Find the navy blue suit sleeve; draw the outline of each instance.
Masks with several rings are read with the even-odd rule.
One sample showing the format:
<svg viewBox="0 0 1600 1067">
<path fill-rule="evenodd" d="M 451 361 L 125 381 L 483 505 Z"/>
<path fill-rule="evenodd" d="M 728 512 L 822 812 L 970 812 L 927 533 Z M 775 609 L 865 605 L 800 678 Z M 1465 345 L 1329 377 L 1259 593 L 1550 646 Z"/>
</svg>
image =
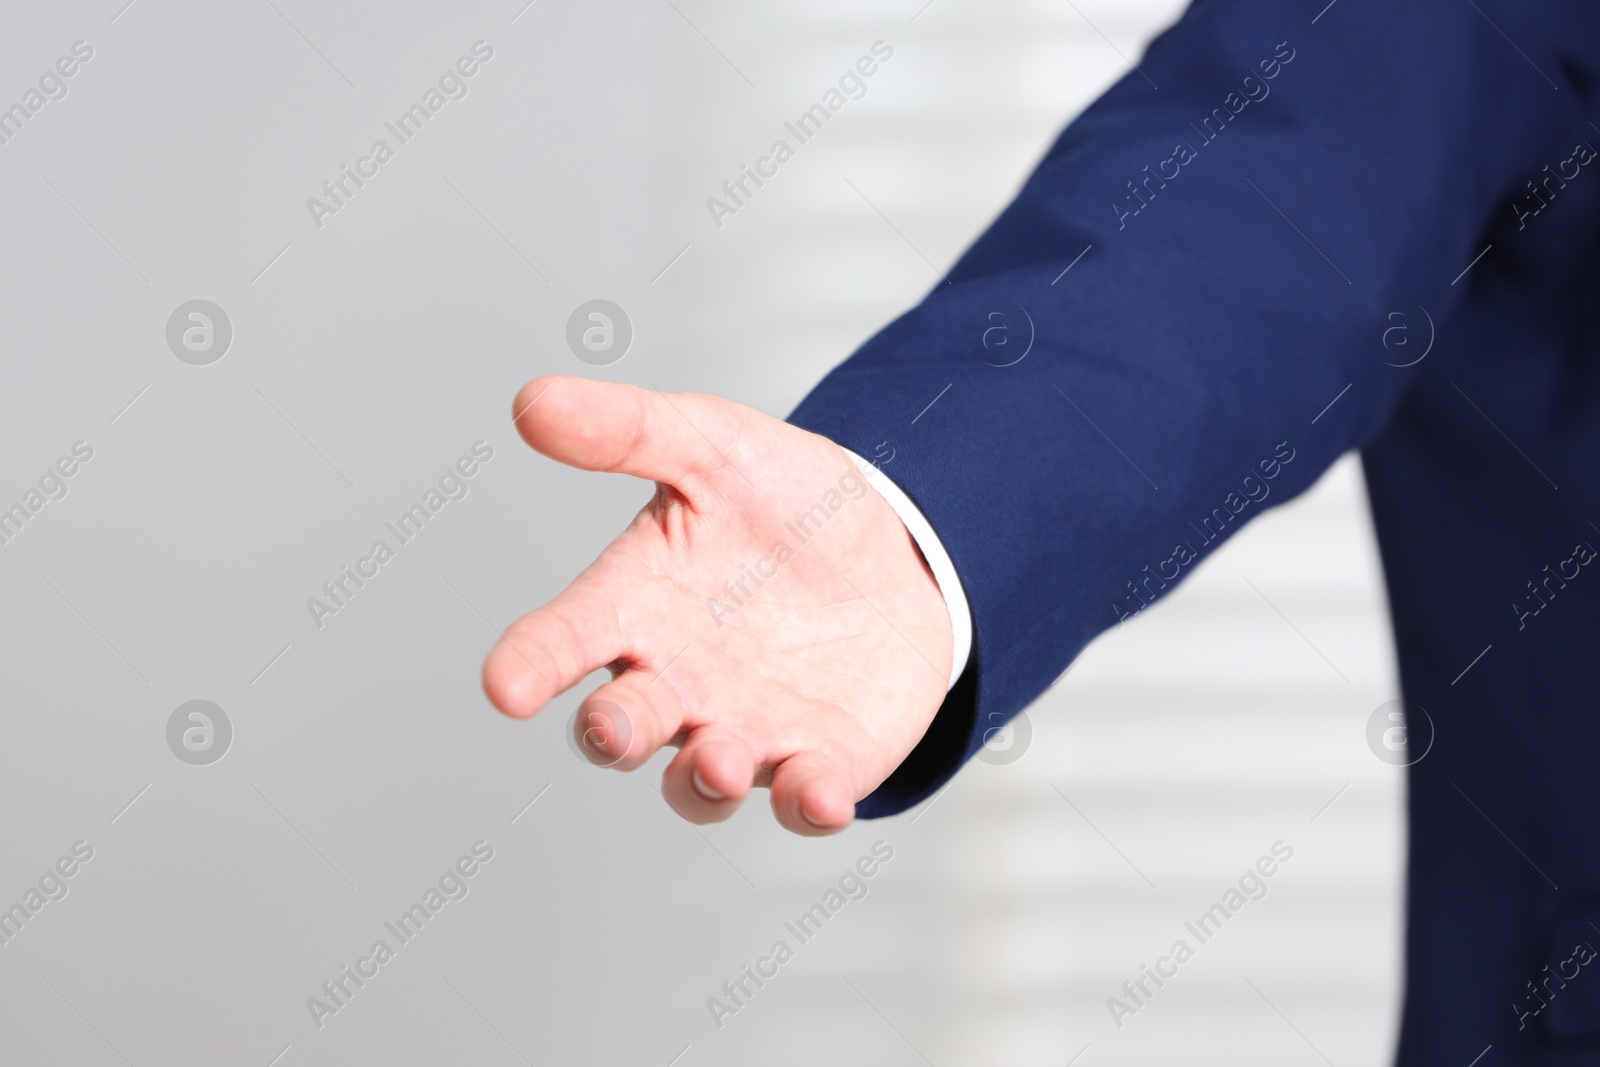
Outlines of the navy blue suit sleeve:
<svg viewBox="0 0 1600 1067">
<path fill-rule="evenodd" d="M 883 468 L 925 511 L 960 573 L 976 623 L 973 660 L 915 753 L 858 809 L 865 817 L 894 813 L 932 794 L 1000 726 L 1042 693 L 1090 641 L 1181 581 L 1212 548 L 1257 513 L 1304 490 L 1342 453 L 1368 442 L 1385 426 L 1416 371 L 1398 365 L 1420 353 L 1433 323 L 1442 333 L 1493 254 L 1466 270 L 1522 208 L 1515 206 L 1588 129 L 1577 89 L 1595 73 L 1567 44 L 1596 38 L 1595 17 L 1577 4 L 1344 0 L 1316 15 L 1323 1 L 1201 0 L 1155 42 L 1133 70 L 1065 130 L 1018 196 L 923 303 L 887 327 L 823 380 L 790 419 L 865 456 L 894 456 Z"/>
</svg>

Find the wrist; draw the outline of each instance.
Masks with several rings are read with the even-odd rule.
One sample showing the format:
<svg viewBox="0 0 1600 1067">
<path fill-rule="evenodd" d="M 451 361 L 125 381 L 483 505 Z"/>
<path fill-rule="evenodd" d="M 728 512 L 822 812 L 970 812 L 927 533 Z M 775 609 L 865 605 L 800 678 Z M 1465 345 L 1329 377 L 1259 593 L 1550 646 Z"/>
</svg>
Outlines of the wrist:
<svg viewBox="0 0 1600 1067">
<path fill-rule="evenodd" d="M 970 608 L 952 560 L 924 514 L 903 490 L 882 470 L 856 453 L 840 446 L 861 472 L 867 481 L 899 517 L 942 597 L 950 620 L 952 643 L 952 657 L 947 692 L 953 688 L 964 671 L 971 654 L 973 630 Z"/>
</svg>

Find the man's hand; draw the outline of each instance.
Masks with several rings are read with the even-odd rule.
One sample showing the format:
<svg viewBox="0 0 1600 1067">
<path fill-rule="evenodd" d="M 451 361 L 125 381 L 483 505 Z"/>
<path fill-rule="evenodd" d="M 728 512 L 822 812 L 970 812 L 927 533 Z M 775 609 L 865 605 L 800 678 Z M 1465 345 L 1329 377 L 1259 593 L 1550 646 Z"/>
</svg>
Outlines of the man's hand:
<svg viewBox="0 0 1600 1067">
<path fill-rule="evenodd" d="M 855 805 L 901 763 L 927 730 L 945 694 L 952 654 L 951 624 L 940 590 L 904 525 L 841 449 L 829 440 L 721 398 L 546 376 L 524 386 L 514 405 L 518 429 L 529 444 L 549 457 L 581 469 L 624 473 L 657 482 L 655 495 L 625 531 L 557 599 L 514 622 L 486 659 L 482 682 L 491 701 L 508 716 L 525 718 L 602 666 L 614 675 L 583 703 L 576 722 L 580 745 L 594 762 L 631 771 L 667 744 L 682 749 L 664 770 L 663 795 L 685 819 L 703 824 L 728 818 L 753 786 L 771 786 L 773 810 L 784 827 L 806 836 L 833 833 L 852 821 Z"/>
</svg>

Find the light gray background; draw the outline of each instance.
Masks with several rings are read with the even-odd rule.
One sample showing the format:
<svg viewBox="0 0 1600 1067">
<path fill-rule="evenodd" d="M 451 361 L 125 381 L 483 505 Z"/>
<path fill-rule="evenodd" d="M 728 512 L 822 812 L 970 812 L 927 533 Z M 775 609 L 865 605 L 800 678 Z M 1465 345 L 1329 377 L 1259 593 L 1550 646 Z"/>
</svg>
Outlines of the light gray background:
<svg viewBox="0 0 1600 1067">
<path fill-rule="evenodd" d="M 80 838 L 96 855 L 0 954 L 0 1057 L 9 1063 L 300 1064 L 1065 1064 L 1386 1062 L 1395 1029 L 1403 774 L 1366 751 L 1366 717 L 1398 692 L 1358 469 L 1346 460 L 1303 500 L 1249 527 L 1164 604 L 1099 642 L 1031 711 L 1032 747 L 1010 767 L 973 763 L 930 807 L 816 842 L 779 832 L 760 794 L 731 823 L 699 830 L 677 821 L 652 787 L 665 758 L 628 777 L 580 765 L 562 735 L 583 686 L 528 724 L 502 719 L 480 695 L 477 670 L 494 630 L 558 592 L 645 500 L 645 485 L 559 469 L 524 449 L 508 422 L 515 388 L 554 371 L 723 394 L 783 416 L 830 366 L 925 288 L 1002 205 L 1063 123 L 1113 80 L 1178 9 L 1170 2 L 710 3 L 704 0 L 315 4 L 302 0 L 75 2 L 8 7 L 0 43 L 0 104 L 9 105 L 80 38 L 96 55 L 0 154 L 1 503 L 8 506 L 80 438 L 96 455 L 0 554 L 5 629 L 0 757 L 0 906 L 8 906 Z M 1264 901 L 1251 905 L 1133 1020 L 1114 1028 L 1104 1003 L 1279 837 L 1297 849 Z M 896 849 L 865 900 L 851 904 L 720 1032 L 704 1004 L 880 837 Z M 719 231 L 704 200 L 880 38 L 896 55 L 830 126 Z M 306 1001 L 479 838 L 496 858 L 321 1031 Z M 304 603 L 481 438 L 496 457 L 344 610 L 315 630 Z M 496 56 L 337 216 L 314 228 L 304 202 L 480 38 Z M 636 334 L 625 360 L 594 369 L 565 349 L 566 316 L 593 297 L 626 307 Z M 167 315 L 195 297 L 226 308 L 236 334 L 226 358 L 206 368 L 182 364 L 165 347 Z M 165 747 L 167 716 L 197 697 L 225 708 L 235 737 L 221 762 L 190 767 Z"/>
</svg>

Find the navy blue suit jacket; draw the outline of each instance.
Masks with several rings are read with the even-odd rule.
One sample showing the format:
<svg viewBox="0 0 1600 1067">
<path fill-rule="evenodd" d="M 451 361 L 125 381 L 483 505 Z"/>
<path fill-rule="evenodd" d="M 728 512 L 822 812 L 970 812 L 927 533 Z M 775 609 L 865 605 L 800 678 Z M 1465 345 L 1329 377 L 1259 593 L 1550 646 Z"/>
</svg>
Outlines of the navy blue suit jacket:
<svg viewBox="0 0 1600 1067">
<path fill-rule="evenodd" d="M 971 664 L 915 753 L 859 810 L 890 815 L 932 794 L 977 750 L 986 731 L 1031 703 L 1096 635 L 1179 583 L 1213 547 L 1264 507 L 1300 492 L 1346 450 L 1362 450 L 1387 578 L 1406 702 L 1432 716 L 1435 748 L 1410 770 L 1407 967 L 1400 1064 L 1464 1067 L 1492 1043 L 1492 1065 L 1600 1063 L 1600 966 L 1572 963 L 1576 943 L 1600 943 L 1600 567 L 1589 565 L 1600 526 L 1600 5 L 1550 0 L 1339 0 L 1201 0 L 1153 44 L 1139 65 L 1066 129 L 1016 199 L 922 304 L 891 324 L 824 380 L 791 418 L 867 457 L 895 449 L 889 473 L 923 509 L 951 555 L 971 603 L 976 633 Z M 1034 332 L 1033 351 L 1013 366 L 983 335 L 998 322 Z"/>
</svg>

